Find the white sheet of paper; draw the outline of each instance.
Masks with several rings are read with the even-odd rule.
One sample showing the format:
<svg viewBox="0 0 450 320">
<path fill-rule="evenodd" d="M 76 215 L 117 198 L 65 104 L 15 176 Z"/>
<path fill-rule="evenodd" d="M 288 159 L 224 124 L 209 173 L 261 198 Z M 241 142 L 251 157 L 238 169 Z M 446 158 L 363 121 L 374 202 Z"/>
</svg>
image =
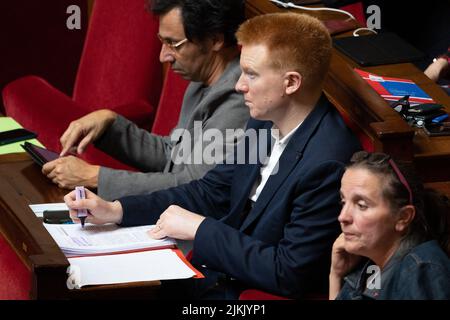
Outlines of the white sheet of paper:
<svg viewBox="0 0 450 320">
<path fill-rule="evenodd" d="M 29 206 L 36 216 L 40 218 L 43 217 L 43 212 L 46 210 L 50 210 L 54 211 L 61 210 L 69 210 L 69 209 L 65 203 L 45 203 L 43 204 L 35 204 L 29 205 Z"/>
<path fill-rule="evenodd" d="M 178 257 L 176 253 L 169 249 L 164 249 L 160 250 L 155 250 L 123 254 L 119 254 L 100 256 L 68 258 L 71 265 L 69 275 L 67 282 L 69 289 L 78 288 L 87 285 L 112 284 L 145 281 L 179 279 L 191 278 L 196 274 Z"/>
</svg>

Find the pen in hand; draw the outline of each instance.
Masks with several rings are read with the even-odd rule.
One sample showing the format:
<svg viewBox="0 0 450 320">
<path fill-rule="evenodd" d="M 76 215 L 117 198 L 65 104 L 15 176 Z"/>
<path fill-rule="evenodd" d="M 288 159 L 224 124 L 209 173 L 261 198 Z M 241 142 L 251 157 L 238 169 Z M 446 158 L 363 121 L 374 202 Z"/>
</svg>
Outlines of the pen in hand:
<svg viewBox="0 0 450 320">
<path fill-rule="evenodd" d="M 82 228 L 84 228 L 86 218 L 88 214 L 87 211 L 87 209 L 77 209 L 77 217 L 80 219 Z M 85 193 L 84 187 L 82 186 L 78 186 L 75 188 L 76 200 L 84 199 L 86 198 Z"/>
</svg>

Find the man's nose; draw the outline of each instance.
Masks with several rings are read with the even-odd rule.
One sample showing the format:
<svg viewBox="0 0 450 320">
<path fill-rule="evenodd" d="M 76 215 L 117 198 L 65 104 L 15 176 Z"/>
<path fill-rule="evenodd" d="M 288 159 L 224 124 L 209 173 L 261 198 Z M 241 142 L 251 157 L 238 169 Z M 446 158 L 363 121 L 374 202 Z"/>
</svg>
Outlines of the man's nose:
<svg viewBox="0 0 450 320">
<path fill-rule="evenodd" d="M 169 62 L 171 63 L 175 61 L 175 57 L 174 59 L 173 53 L 164 43 L 161 48 L 160 55 L 160 62 L 162 63 Z"/>
<path fill-rule="evenodd" d="M 237 82 L 235 86 L 235 90 L 239 92 L 244 93 L 248 92 L 248 86 L 245 82 L 243 78 L 242 73 L 241 75 Z"/>
</svg>

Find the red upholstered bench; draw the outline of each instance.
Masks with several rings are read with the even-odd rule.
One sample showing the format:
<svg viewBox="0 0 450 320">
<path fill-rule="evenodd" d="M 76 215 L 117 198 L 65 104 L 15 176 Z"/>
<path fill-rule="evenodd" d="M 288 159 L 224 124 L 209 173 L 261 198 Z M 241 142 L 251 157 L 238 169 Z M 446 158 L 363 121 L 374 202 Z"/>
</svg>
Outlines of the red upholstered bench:
<svg viewBox="0 0 450 320">
<path fill-rule="evenodd" d="M 175 127 L 178 122 L 179 116 L 184 95 L 189 82 L 178 75 L 168 68 L 166 74 L 157 109 L 151 132 L 155 134 L 165 136 L 170 134 L 171 130 Z"/>
<path fill-rule="evenodd" d="M 22 300 L 28 300 L 31 288 L 31 272 L 12 249 L 7 241 L 0 232 L 0 299 L 3 300 L 9 299 Z"/>
<path fill-rule="evenodd" d="M 59 138 L 71 121 L 93 111 L 104 108 L 111 109 L 133 121 L 145 129 L 150 130 L 159 98 L 162 81 L 162 67 L 158 58 L 161 44 L 156 35 L 158 31 L 158 18 L 146 10 L 144 0 L 115 0 L 113 6 L 109 0 L 96 0 L 94 3 L 84 46 L 78 69 L 72 96 L 68 96 L 39 76 L 25 76 L 9 83 L 2 92 L 6 115 L 12 117 L 24 127 L 38 134 L 38 139 L 49 149 L 60 151 Z M 83 158 L 89 162 L 115 168 L 129 168 L 129 167 L 94 148 L 89 148 Z"/>
</svg>

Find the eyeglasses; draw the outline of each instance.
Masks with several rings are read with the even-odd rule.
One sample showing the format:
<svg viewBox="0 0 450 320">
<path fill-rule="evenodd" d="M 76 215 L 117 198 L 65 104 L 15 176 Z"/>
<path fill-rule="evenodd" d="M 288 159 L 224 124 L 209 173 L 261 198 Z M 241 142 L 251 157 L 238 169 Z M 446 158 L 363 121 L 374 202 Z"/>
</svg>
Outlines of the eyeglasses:
<svg viewBox="0 0 450 320">
<path fill-rule="evenodd" d="M 382 153 L 375 152 L 371 153 L 365 151 L 355 152 L 350 161 L 352 163 L 357 163 L 365 160 L 369 163 L 377 164 L 381 164 L 387 162 L 394 172 L 401 183 L 405 188 L 408 192 L 409 198 L 409 204 L 413 205 L 413 200 L 412 191 L 408 182 L 403 174 L 400 170 L 397 165 L 394 161 L 389 155 Z"/>
<path fill-rule="evenodd" d="M 173 40 L 163 38 L 160 34 L 157 34 L 158 39 L 160 40 L 163 45 L 165 45 L 173 51 L 176 52 L 179 50 L 180 46 L 181 46 L 189 40 L 186 38 L 177 42 L 171 41 Z"/>
</svg>

